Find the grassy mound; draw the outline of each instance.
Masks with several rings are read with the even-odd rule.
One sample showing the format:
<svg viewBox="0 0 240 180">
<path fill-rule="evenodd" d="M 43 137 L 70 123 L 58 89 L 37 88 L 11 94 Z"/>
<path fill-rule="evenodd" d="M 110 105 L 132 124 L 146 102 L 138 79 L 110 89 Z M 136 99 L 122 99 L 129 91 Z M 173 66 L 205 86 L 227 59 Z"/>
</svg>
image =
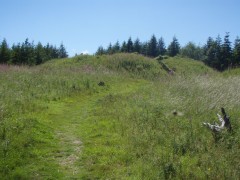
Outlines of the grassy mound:
<svg viewBox="0 0 240 180">
<path fill-rule="evenodd" d="M 183 75 L 191 76 L 192 75 L 203 75 L 210 74 L 214 73 L 214 70 L 207 66 L 203 63 L 199 61 L 194 60 L 186 58 L 176 57 L 172 58 L 169 58 L 162 61 L 168 66 L 168 67 L 172 69 L 177 73 Z"/>
<path fill-rule="evenodd" d="M 46 63 L 46 64 L 42 65 L 47 68 L 50 68 L 55 66 L 61 68 L 70 68 L 76 71 L 83 71 L 86 73 L 90 73 L 113 74 L 119 74 L 130 77 L 135 78 L 142 78 L 153 79 L 162 76 L 166 75 L 166 72 L 162 68 L 157 62 L 156 60 L 146 57 L 132 53 L 132 54 L 119 53 L 119 54 L 96 56 L 81 55 L 70 59 L 58 60 L 54 60 Z"/>
</svg>

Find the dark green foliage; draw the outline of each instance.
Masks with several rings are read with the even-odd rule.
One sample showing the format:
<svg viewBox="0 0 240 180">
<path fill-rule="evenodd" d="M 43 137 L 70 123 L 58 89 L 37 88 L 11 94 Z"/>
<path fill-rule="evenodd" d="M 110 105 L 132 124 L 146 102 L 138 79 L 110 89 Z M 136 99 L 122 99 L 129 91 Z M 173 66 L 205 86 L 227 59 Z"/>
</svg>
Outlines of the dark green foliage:
<svg viewBox="0 0 240 180">
<path fill-rule="evenodd" d="M 20 64 L 26 64 L 33 65 L 35 64 L 34 51 L 34 47 L 33 43 L 34 42 L 30 43 L 27 38 L 23 44 L 22 42 L 21 49 L 21 53 Z"/>
<path fill-rule="evenodd" d="M 148 44 L 149 43 L 145 42 L 142 44 L 141 53 L 142 54 L 146 56 L 148 55 Z"/>
<path fill-rule="evenodd" d="M 10 58 L 10 50 L 7 43 L 6 39 L 4 39 L 1 44 L 0 47 L 0 63 L 7 63 Z"/>
<path fill-rule="evenodd" d="M 216 69 L 221 70 L 223 66 L 221 60 L 222 62 L 221 55 L 221 40 L 220 36 L 218 36 L 215 41 L 210 41 L 211 44 L 207 45 L 209 46 L 209 50 L 208 48 L 207 51 L 206 55 L 207 59 L 206 58 L 205 63 L 211 67 L 215 68 Z"/>
<path fill-rule="evenodd" d="M 220 56 L 221 62 L 221 67 L 222 69 L 220 70 L 223 70 L 227 68 L 228 66 L 229 68 L 231 64 L 232 66 L 232 52 L 231 43 L 229 39 L 229 33 L 226 33 L 225 38 L 224 36 L 224 41 L 221 47 L 221 58 Z"/>
<path fill-rule="evenodd" d="M 129 37 L 128 41 L 123 41 L 123 42 L 120 48 L 119 41 L 117 41 L 112 47 L 112 44 L 110 42 L 111 46 L 109 45 L 107 49 L 104 49 L 101 45 L 98 49 L 96 53 L 96 55 L 111 54 L 120 52 L 125 53 L 137 53 L 141 54 L 145 56 L 154 57 L 156 57 L 160 55 L 165 55 L 167 51 L 165 45 L 164 41 L 162 37 L 161 37 L 158 42 L 157 39 L 155 35 L 152 35 L 151 39 L 148 41 L 142 43 L 138 38 L 133 42 L 131 37 Z"/>
<path fill-rule="evenodd" d="M 60 58 L 64 58 L 68 57 L 68 55 L 64 46 L 62 42 L 60 46 L 60 47 L 58 51 L 59 51 L 58 54 L 59 59 Z M 51 52 L 53 52 L 53 56 L 57 55 L 57 52 L 53 51 Z M 53 49 L 55 49 L 54 47 Z"/>
<path fill-rule="evenodd" d="M 133 47 L 133 51 L 139 53 L 141 52 L 141 43 L 139 39 L 137 38 L 134 42 Z"/>
<path fill-rule="evenodd" d="M 30 43 L 28 39 L 25 40 L 22 44 L 18 43 L 17 45 L 13 44 L 12 48 L 9 48 L 7 43 L 5 38 L 0 46 L 0 63 L 16 64 L 21 65 L 19 64 L 30 65 L 37 65 L 45 62 L 51 59 L 60 58 L 64 58 L 68 57 L 66 50 L 63 44 L 61 44 L 59 48 L 55 46 L 50 45 L 49 43 L 45 46 L 43 46 L 40 42 L 35 46 L 33 42 Z"/>
<path fill-rule="evenodd" d="M 163 38 L 161 37 L 158 42 L 157 46 L 158 50 L 158 54 L 161 55 L 165 55 L 167 51 L 166 48 L 165 43 Z"/>
<path fill-rule="evenodd" d="M 129 53 L 133 52 L 133 43 L 131 37 L 129 37 L 127 44 L 127 52 Z"/>
<path fill-rule="evenodd" d="M 174 36 L 172 41 L 168 47 L 168 55 L 172 57 L 177 55 L 180 51 L 180 45 L 176 37 Z"/>
<path fill-rule="evenodd" d="M 197 60 L 202 60 L 204 59 L 203 48 L 200 48 L 202 47 L 196 45 L 192 42 L 189 42 L 187 45 L 182 48 L 181 47 L 181 51 L 180 53 L 183 57 L 187 57 Z"/>
<path fill-rule="evenodd" d="M 238 44 L 238 39 L 235 40 L 235 42 L 234 49 L 232 49 L 231 43 L 229 39 L 229 33 L 226 33 L 225 38 L 224 36 L 224 40 L 223 44 L 220 36 L 218 36 L 215 41 L 213 38 L 209 37 L 207 43 L 204 47 L 204 53 L 205 57 L 204 62 L 211 67 L 212 67 L 220 71 L 222 71 L 228 68 L 230 68 L 234 67 L 238 65 L 237 60 L 238 52 L 237 54 Z"/>
<path fill-rule="evenodd" d="M 19 42 L 17 45 L 13 45 L 12 48 L 12 54 L 11 59 L 9 59 L 11 64 L 20 64 L 20 60 L 22 55 L 21 54 L 21 47 Z"/>
<path fill-rule="evenodd" d="M 113 54 L 113 51 L 112 44 L 110 43 L 107 49 L 108 54 Z"/>
<path fill-rule="evenodd" d="M 122 43 L 121 52 L 127 52 L 127 45 L 125 41 Z"/>
<path fill-rule="evenodd" d="M 217 63 L 218 58 L 219 46 L 218 47 L 216 41 L 214 41 L 210 36 L 207 41 L 207 43 L 204 48 L 204 53 L 206 57 L 204 61 L 206 65 L 207 64 L 209 66 L 217 69 L 218 67 L 218 61 Z"/>
<path fill-rule="evenodd" d="M 44 53 L 42 43 L 41 45 L 40 41 L 36 47 L 35 53 L 36 63 L 38 65 L 44 62 Z"/>
<path fill-rule="evenodd" d="M 118 40 L 113 46 L 112 48 L 114 53 L 119 53 L 120 51 L 120 45 Z"/>
<path fill-rule="evenodd" d="M 239 66 L 240 64 L 240 39 L 238 36 L 235 40 L 233 52 L 233 59 L 234 57 L 233 63 L 235 66 Z"/>
<path fill-rule="evenodd" d="M 148 44 L 148 56 L 152 57 L 156 57 L 158 54 L 157 44 L 157 40 L 155 36 L 156 35 L 152 35 L 152 36 Z"/>
<path fill-rule="evenodd" d="M 100 46 L 97 51 L 96 54 L 97 55 L 101 55 L 105 54 L 105 51 L 103 47 L 101 46 Z"/>
</svg>

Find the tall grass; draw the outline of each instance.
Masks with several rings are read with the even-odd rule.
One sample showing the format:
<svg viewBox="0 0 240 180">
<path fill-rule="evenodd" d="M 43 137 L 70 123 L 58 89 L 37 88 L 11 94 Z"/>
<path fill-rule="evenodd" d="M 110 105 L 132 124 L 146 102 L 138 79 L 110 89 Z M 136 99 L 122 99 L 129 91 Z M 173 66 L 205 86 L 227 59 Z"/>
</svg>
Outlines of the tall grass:
<svg viewBox="0 0 240 180">
<path fill-rule="evenodd" d="M 93 133 L 90 129 L 94 129 L 94 134 L 100 134 L 100 138 L 94 138 L 83 135 L 84 139 L 91 140 L 99 145 L 96 151 L 90 144 L 83 156 L 83 162 L 90 162 L 87 167 L 87 172 L 83 175 L 86 178 L 153 179 L 167 179 L 171 178 L 182 179 L 214 179 L 235 178 L 239 177 L 239 131 L 239 78 L 231 76 L 227 77 L 211 70 L 198 62 L 193 63 L 189 60 L 184 60 L 182 65 L 180 61 L 183 59 L 173 59 L 166 64 L 177 67 L 175 76 L 170 76 L 160 79 L 156 79 L 151 83 L 143 83 L 137 86 L 129 92 L 111 94 L 100 101 L 101 107 L 95 112 L 96 116 L 94 122 L 90 121 L 88 123 L 98 122 L 105 125 L 104 128 L 96 124 L 89 127 L 86 123 L 84 126 L 89 134 Z M 221 106 L 225 108 L 231 117 L 231 121 L 234 128 L 233 135 L 223 131 L 218 139 L 212 135 L 211 131 L 202 125 L 203 122 L 209 122 L 213 123 L 218 121 L 216 113 L 220 113 Z M 108 146 L 104 145 L 105 141 L 109 142 L 112 148 L 117 147 L 118 151 L 111 151 L 108 153 Z M 195 70 L 184 70 L 184 63 L 190 68 L 194 67 Z M 112 153 L 113 159 L 109 157 L 111 152 Z M 117 145 L 114 140 L 119 139 Z"/>
<path fill-rule="evenodd" d="M 117 54 L 110 56 L 79 56 L 71 59 L 57 60 L 50 61 L 34 68 L 0 65 L 0 159 L 0 174 L 3 179 L 16 178 L 61 178 L 61 173 L 57 175 L 58 169 L 55 160 L 45 162 L 44 159 L 48 153 L 48 148 L 53 148 L 58 140 L 55 136 L 53 127 L 49 126 L 44 114 L 48 111 L 52 102 L 60 103 L 65 99 L 71 99 L 76 105 L 76 109 L 83 106 L 77 97 L 84 96 L 92 101 L 90 106 L 85 105 L 88 110 L 88 115 L 81 123 L 79 130 L 84 146 L 78 163 L 82 170 L 79 178 L 86 179 L 167 179 L 171 178 L 182 179 L 219 179 L 230 178 L 237 179 L 240 175 L 239 129 L 240 81 L 238 73 L 230 72 L 218 73 L 198 62 L 186 59 L 176 58 L 164 60 L 168 67 L 175 70 L 175 75 L 168 75 L 155 60 L 134 54 Z M 217 121 L 216 113 L 220 112 L 220 107 L 224 107 L 230 116 L 234 132 L 230 134 L 224 131 L 217 140 L 206 127 L 201 126 L 203 121 L 212 122 Z M 101 80 L 107 85 L 103 89 L 97 85 Z M 35 168 L 26 170 L 29 166 Z M 46 149 L 41 152 L 42 146 Z M 46 173 L 39 175 L 40 171 Z"/>
<path fill-rule="evenodd" d="M 31 152 L 38 143 L 48 146 L 45 139 L 52 138 L 54 134 L 41 120 L 41 117 L 48 108 L 48 103 L 52 101 L 59 101 L 74 94 L 87 91 L 89 93 L 97 91 L 97 84 L 99 76 L 92 79 L 91 74 L 87 74 L 78 69 L 76 72 L 71 69 L 75 66 L 66 67 L 47 65 L 29 68 L 27 67 L 8 66 L 2 65 L 0 73 L 0 145 L 1 143 L 0 150 L 0 174 L 2 178 L 9 177 L 18 178 L 19 174 L 24 177 L 24 173 L 18 170 L 31 163 L 34 158 L 36 162 L 38 157 Z"/>
<path fill-rule="evenodd" d="M 79 56 L 71 59 L 53 60 L 40 66 L 33 67 L 0 65 L 0 145 L 0 159 L 0 173 L 1 177 L 25 177 L 29 173 L 20 169 L 28 165 L 32 160 L 36 161 L 39 155 L 36 155 L 34 148 L 43 142 L 42 146 L 48 146 L 49 141 L 53 140 L 54 134 L 42 118 L 48 109 L 50 101 L 62 101 L 63 99 L 75 96 L 80 93 L 85 93 L 90 94 L 99 92 L 98 82 L 102 81 L 111 83 L 121 81 L 126 77 L 144 77 L 148 75 L 152 78 L 160 72 L 154 65 L 154 62 L 149 62 L 151 64 L 148 68 L 149 72 L 141 75 L 141 71 L 146 71 L 144 64 L 148 67 L 148 59 L 141 56 L 119 54 L 111 57 L 107 56 L 103 57 L 85 56 Z M 121 62 L 132 62 L 133 57 L 139 67 L 134 64 L 130 64 L 132 67 L 130 72 L 127 68 L 123 73 L 124 66 Z M 136 61 L 139 57 L 139 62 Z"/>
<path fill-rule="evenodd" d="M 235 178 L 239 177 L 239 125 L 239 102 L 237 96 L 234 95 L 239 88 L 239 79 L 233 79 L 211 78 L 207 80 L 203 77 L 196 76 L 195 78 L 187 79 L 184 77 L 177 77 L 164 82 L 146 85 L 133 93 L 126 94 L 122 96 L 116 95 L 112 95 L 101 102 L 104 109 L 99 110 L 98 116 L 99 120 L 103 118 L 109 119 L 103 122 L 111 124 L 115 123 L 113 132 L 117 132 L 121 138 L 119 148 L 125 154 L 120 156 L 117 162 L 109 161 L 113 163 L 100 166 L 93 165 L 94 173 L 104 173 L 100 170 L 119 164 L 118 169 L 113 169 L 105 170 L 105 176 L 101 174 L 104 178 L 113 177 L 110 171 L 116 171 L 117 177 L 133 179 L 166 179 L 170 178 L 197 179 L 209 179 Z M 220 113 L 220 107 L 224 106 L 231 117 L 232 124 L 235 130 L 233 134 L 223 132 L 220 140 L 216 142 L 210 131 L 202 126 L 202 122 L 208 121 L 209 122 L 217 121 L 216 113 Z M 91 150 L 91 154 L 85 154 L 90 158 L 95 154 Z M 103 157 L 98 158 L 107 158 L 108 154 L 100 153 Z M 108 142 L 110 138 L 105 137 Z M 226 88 L 231 85 L 231 88 Z M 100 131 L 95 132 L 100 134 Z"/>
</svg>

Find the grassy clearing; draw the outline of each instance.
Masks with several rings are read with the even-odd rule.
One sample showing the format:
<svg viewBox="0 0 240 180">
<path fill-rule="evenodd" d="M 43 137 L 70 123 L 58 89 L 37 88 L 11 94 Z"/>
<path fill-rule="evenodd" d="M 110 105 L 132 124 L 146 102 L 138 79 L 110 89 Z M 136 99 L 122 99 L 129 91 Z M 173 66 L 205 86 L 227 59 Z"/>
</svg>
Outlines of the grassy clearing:
<svg viewBox="0 0 240 180">
<path fill-rule="evenodd" d="M 151 84 L 145 84 L 138 89 L 127 94 L 112 94 L 104 98 L 101 102 L 101 107 L 96 112 L 96 117 L 88 121 L 84 127 L 89 129 L 88 133 L 80 135 L 90 141 L 90 145 L 87 143 L 85 154 L 83 153 L 83 162 L 87 163 L 87 173 L 85 177 L 91 179 L 98 178 L 137 179 L 155 179 L 184 178 L 211 179 L 227 177 L 239 177 L 239 122 L 238 111 L 239 103 L 237 99 L 233 96 L 239 88 L 239 81 L 224 80 L 223 84 L 232 86 L 231 90 L 221 92 L 227 87 L 220 88 L 215 78 L 215 83 L 210 86 L 206 87 L 206 79 L 198 77 L 198 81 L 191 80 L 179 77 L 177 77 L 169 81 Z M 223 104 L 231 115 L 233 125 L 235 129 L 235 134 L 229 135 L 224 133 L 222 138 L 217 144 L 209 131 L 202 126 L 202 122 L 207 121 L 217 121 L 216 115 Z M 230 105 L 227 103 L 225 98 L 229 99 Z M 177 111 L 177 116 L 172 113 Z M 214 86 L 218 87 L 216 90 Z"/>
<path fill-rule="evenodd" d="M 25 179 L 38 178 L 63 179 L 69 178 L 92 179 L 166 179 L 170 178 L 199 179 L 216 179 L 232 178 L 237 179 L 240 175 L 239 153 L 240 145 L 239 116 L 240 82 L 238 70 L 231 71 L 220 74 L 195 61 L 179 58 L 167 59 L 163 62 L 176 72 L 174 76 L 168 75 L 155 60 L 132 54 L 117 54 L 112 56 L 80 56 L 72 59 L 54 60 L 35 68 L 1 66 L 0 71 L 0 119 L 0 133 L 1 151 L 0 173 L 3 178 L 21 178 Z M 234 134 L 223 133 L 217 143 L 210 131 L 201 125 L 205 121 L 210 122 L 217 121 L 216 113 L 220 113 L 220 107 L 224 107 L 231 116 L 231 120 L 234 130 Z M 100 81 L 105 82 L 105 86 L 97 86 Z"/>
</svg>

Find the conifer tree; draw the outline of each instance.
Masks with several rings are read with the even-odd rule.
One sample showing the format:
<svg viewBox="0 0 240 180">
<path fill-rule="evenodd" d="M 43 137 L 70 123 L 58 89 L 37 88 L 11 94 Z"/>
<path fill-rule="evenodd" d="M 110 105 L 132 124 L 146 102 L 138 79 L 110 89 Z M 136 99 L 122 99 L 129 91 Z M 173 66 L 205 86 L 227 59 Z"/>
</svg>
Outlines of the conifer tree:
<svg viewBox="0 0 240 180">
<path fill-rule="evenodd" d="M 112 44 L 110 43 L 107 49 L 107 53 L 109 54 L 113 54 L 113 51 Z"/>
<path fill-rule="evenodd" d="M 52 46 L 50 46 L 51 55 L 51 59 L 55 59 L 59 57 L 59 53 L 61 48 L 61 45 L 59 49 L 55 46 L 50 45 Z M 66 53 L 65 54 L 63 58 L 69 57 L 68 56 L 64 46 L 62 45 L 64 49 L 63 51 L 63 49 L 60 51 L 65 52 L 62 54 Z"/>
<path fill-rule="evenodd" d="M 163 37 L 161 37 L 158 41 L 157 48 L 158 50 L 158 54 L 161 55 L 165 55 L 166 51 L 166 48 L 165 43 Z"/>
<path fill-rule="evenodd" d="M 156 35 L 152 35 L 152 36 L 148 44 L 148 55 L 151 57 L 156 57 L 158 55 L 157 44 L 157 40 L 155 36 Z"/>
<path fill-rule="evenodd" d="M 207 43 L 204 48 L 204 54 L 206 58 L 205 58 L 204 62 L 209 66 L 214 68 L 218 70 L 220 70 L 222 69 L 221 56 L 221 39 L 219 35 L 218 36 L 215 41 L 213 38 L 209 37 L 207 41 Z"/>
<path fill-rule="evenodd" d="M 103 47 L 101 45 L 97 50 L 96 55 L 101 55 L 105 54 L 105 51 Z"/>
<path fill-rule="evenodd" d="M 35 50 L 35 59 L 36 65 L 38 65 L 44 62 L 44 58 L 43 60 L 44 56 L 44 53 L 42 44 L 39 42 L 36 47 Z"/>
<path fill-rule="evenodd" d="M 172 41 L 168 47 L 168 55 L 172 57 L 177 55 L 179 53 L 180 49 L 180 45 L 176 37 L 174 36 Z"/>
<path fill-rule="evenodd" d="M 21 49 L 20 60 L 20 64 L 24 64 L 33 65 L 37 62 L 35 62 L 34 53 L 34 46 L 33 41 L 31 44 L 28 39 L 28 37 L 23 44 L 22 42 Z"/>
<path fill-rule="evenodd" d="M 50 45 L 48 42 L 44 47 L 44 53 L 45 57 L 44 58 L 46 62 L 47 60 L 51 59 L 51 50 Z"/>
<path fill-rule="evenodd" d="M 204 54 L 206 58 L 204 60 L 205 64 L 207 64 L 207 65 L 212 67 L 212 62 L 214 59 L 215 55 L 215 51 L 214 47 L 215 43 L 212 37 L 209 37 L 205 46 L 204 47 Z"/>
<path fill-rule="evenodd" d="M 127 52 L 127 45 L 125 41 L 123 41 L 121 49 L 121 52 Z"/>
<path fill-rule="evenodd" d="M 231 43 L 229 39 L 229 33 L 227 32 L 224 38 L 224 41 L 222 45 L 221 46 L 221 70 L 227 69 L 226 68 L 231 66 L 233 62 L 232 61 L 232 52 Z"/>
<path fill-rule="evenodd" d="M 131 53 L 132 51 L 133 53 L 133 43 L 131 37 L 129 37 L 127 44 L 127 52 Z"/>
<path fill-rule="evenodd" d="M 235 66 L 239 66 L 240 64 L 240 39 L 238 36 L 235 40 L 234 45 L 233 56 L 234 60 L 234 64 Z"/>
<path fill-rule="evenodd" d="M 118 40 L 113 46 L 113 53 L 117 53 L 120 52 L 120 45 Z"/>
<path fill-rule="evenodd" d="M 133 51 L 139 53 L 141 53 L 141 43 L 139 39 L 137 38 L 134 42 L 133 47 Z"/>
<path fill-rule="evenodd" d="M 215 67 L 215 68 L 219 70 L 223 70 L 224 66 L 222 60 L 222 40 L 220 36 L 221 35 L 218 35 L 215 41 L 215 46 L 216 50 L 214 59 Z"/>
<path fill-rule="evenodd" d="M 147 56 L 149 54 L 148 51 L 148 42 L 144 42 L 143 44 L 142 42 L 141 54 L 145 56 Z"/>
<path fill-rule="evenodd" d="M 68 56 L 67 52 L 63 44 L 62 42 L 58 50 L 58 58 L 67 58 Z M 51 55 L 51 50 L 53 50 L 53 48 L 49 47 L 50 51 L 50 57 Z"/>
<path fill-rule="evenodd" d="M 7 43 L 6 39 L 4 39 L 1 44 L 0 47 L 0 63 L 8 63 L 10 60 L 10 50 Z"/>
<path fill-rule="evenodd" d="M 20 60 L 21 62 L 21 46 L 19 42 L 17 45 L 14 45 L 13 43 L 11 57 L 11 61 L 9 61 L 13 64 L 21 64 Z"/>
</svg>

